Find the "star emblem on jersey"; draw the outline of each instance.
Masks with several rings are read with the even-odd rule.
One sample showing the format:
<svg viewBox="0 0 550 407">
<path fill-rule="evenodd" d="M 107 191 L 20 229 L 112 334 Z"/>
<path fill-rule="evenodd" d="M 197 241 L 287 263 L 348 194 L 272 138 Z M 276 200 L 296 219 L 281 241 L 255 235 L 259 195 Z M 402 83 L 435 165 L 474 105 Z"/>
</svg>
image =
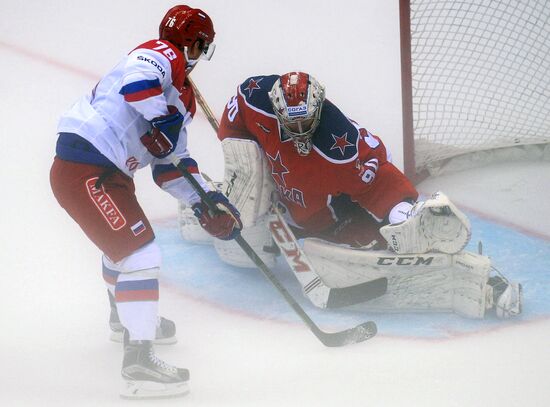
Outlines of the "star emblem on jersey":
<svg viewBox="0 0 550 407">
<path fill-rule="evenodd" d="M 260 89 L 259 82 L 260 82 L 264 79 L 262 78 L 256 80 L 252 78 L 251 80 L 250 78 L 248 85 L 244 89 L 248 91 L 248 97 L 251 97 L 252 94 L 255 89 Z"/>
<path fill-rule="evenodd" d="M 285 174 L 289 173 L 289 170 L 284 165 L 280 156 L 280 152 L 278 151 L 275 157 L 273 157 L 267 153 L 266 154 L 269 159 L 271 165 L 272 171 L 271 173 L 273 177 L 277 177 L 282 184 L 286 187 L 286 183 L 284 177 Z"/>
<path fill-rule="evenodd" d="M 354 145 L 348 141 L 347 138 L 348 137 L 347 132 L 341 136 L 337 136 L 333 134 L 331 134 L 335 142 L 331 147 L 330 150 L 339 149 L 341 154 L 344 155 L 346 147 Z"/>
</svg>

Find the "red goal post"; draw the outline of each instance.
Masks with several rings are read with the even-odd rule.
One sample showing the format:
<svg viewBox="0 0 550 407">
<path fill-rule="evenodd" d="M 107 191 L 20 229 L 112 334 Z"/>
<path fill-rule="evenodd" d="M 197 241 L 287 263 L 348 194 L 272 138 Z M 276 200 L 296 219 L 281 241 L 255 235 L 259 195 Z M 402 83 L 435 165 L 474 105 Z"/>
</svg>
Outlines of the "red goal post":
<svg viewBox="0 0 550 407">
<path fill-rule="evenodd" d="M 430 174 L 437 174 L 450 160 L 480 152 L 499 151 L 518 146 L 540 157 L 550 159 L 550 65 L 550 3 L 546 0 L 400 0 L 400 16 L 404 153 L 404 171 L 416 183 Z M 475 159 L 482 162 L 486 156 Z"/>
</svg>

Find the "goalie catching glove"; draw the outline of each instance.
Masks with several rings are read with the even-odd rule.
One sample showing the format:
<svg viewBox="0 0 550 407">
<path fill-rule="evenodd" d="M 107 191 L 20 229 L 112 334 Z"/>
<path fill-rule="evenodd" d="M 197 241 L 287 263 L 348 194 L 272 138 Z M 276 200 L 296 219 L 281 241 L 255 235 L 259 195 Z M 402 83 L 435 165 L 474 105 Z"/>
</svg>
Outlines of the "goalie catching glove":
<svg viewBox="0 0 550 407">
<path fill-rule="evenodd" d="M 194 214 L 198 219 L 201 226 L 205 230 L 211 235 L 222 240 L 230 240 L 235 238 L 239 233 L 243 227 L 240 218 L 240 213 L 228 200 L 223 194 L 217 191 L 211 191 L 206 194 L 216 205 L 216 211 L 214 212 L 208 208 L 208 205 L 203 202 L 196 203 L 192 207 Z"/>
<path fill-rule="evenodd" d="M 407 219 L 398 223 L 386 225 L 381 228 L 380 232 L 394 251 L 399 254 L 438 252 L 452 254 L 462 251 L 469 241 L 471 236 L 471 227 L 468 219 L 449 199 L 445 194 L 438 192 L 433 194 L 431 198 L 424 201 L 417 202 L 407 214 Z"/>
</svg>

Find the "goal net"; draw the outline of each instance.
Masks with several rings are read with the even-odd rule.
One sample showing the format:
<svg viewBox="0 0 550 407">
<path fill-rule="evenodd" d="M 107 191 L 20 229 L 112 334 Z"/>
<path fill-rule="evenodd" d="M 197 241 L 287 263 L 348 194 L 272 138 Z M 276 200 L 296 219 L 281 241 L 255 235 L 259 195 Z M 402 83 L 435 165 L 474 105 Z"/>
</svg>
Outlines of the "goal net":
<svg viewBox="0 0 550 407">
<path fill-rule="evenodd" d="M 409 0 L 400 0 L 401 14 L 405 171 L 410 177 L 428 171 L 432 174 L 451 158 L 478 151 L 485 151 L 515 146 L 540 145 L 542 154 L 550 154 L 550 149 L 544 147 L 550 140 L 550 1 L 546 0 Z"/>
</svg>

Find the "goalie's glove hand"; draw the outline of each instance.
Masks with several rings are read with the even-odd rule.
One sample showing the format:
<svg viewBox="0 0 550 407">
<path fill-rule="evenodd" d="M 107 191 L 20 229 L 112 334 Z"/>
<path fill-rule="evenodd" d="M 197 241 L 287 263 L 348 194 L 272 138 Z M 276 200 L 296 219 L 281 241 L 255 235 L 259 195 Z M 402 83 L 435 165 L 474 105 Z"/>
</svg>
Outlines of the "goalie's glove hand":
<svg viewBox="0 0 550 407">
<path fill-rule="evenodd" d="M 183 123 L 183 116 L 175 106 L 169 105 L 168 109 L 170 113 L 167 115 L 158 117 L 151 120 L 152 129 L 140 138 L 142 143 L 152 155 L 158 158 L 164 158 L 174 151 L 179 138 L 179 134 Z"/>
<path fill-rule="evenodd" d="M 192 207 L 195 215 L 198 219 L 201 226 L 211 235 L 222 240 L 230 240 L 235 238 L 239 233 L 242 228 L 242 224 L 239 211 L 233 206 L 223 194 L 217 191 L 211 191 L 206 193 L 216 205 L 217 212 L 213 213 L 204 202 L 195 203 Z"/>
</svg>

